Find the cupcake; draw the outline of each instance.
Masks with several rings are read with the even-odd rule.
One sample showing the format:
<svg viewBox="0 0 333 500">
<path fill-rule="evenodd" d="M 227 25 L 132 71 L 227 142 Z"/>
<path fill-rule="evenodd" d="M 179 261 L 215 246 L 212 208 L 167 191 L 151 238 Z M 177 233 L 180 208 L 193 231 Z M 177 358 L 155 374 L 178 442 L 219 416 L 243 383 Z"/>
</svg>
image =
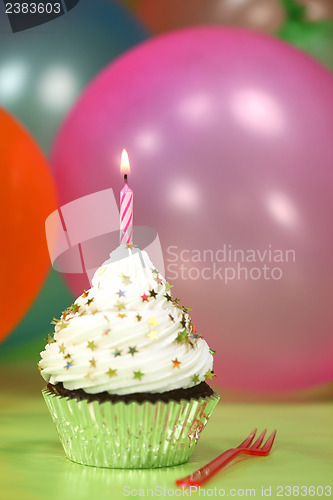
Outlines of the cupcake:
<svg viewBox="0 0 333 500">
<path fill-rule="evenodd" d="M 119 247 L 110 254 L 110 258 L 96 271 L 92 281 L 92 288 L 86 291 L 54 321 L 54 334 L 50 335 L 38 365 L 42 376 L 47 382 L 43 395 L 56 426 L 67 457 L 74 462 L 93 466 L 117 468 L 150 468 L 176 465 L 187 462 L 201 433 L 220 398 L 205 381 L 214 377 L 212 351 L 202 337 L 197 333 L 188 313 L 189 309 L 181 305 L 178 298 L 172 298 L 171 287 L 154 267 L 147 254 L 130 244 Z"/>
</svg>

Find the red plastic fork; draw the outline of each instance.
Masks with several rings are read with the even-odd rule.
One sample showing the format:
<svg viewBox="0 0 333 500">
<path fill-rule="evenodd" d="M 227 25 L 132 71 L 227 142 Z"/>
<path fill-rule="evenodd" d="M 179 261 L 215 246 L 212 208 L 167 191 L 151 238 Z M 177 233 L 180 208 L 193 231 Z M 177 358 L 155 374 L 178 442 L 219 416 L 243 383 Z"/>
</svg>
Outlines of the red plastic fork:
<svg viewBox="0 0 333 500">
<path fill-rule="evenodd" d="M 241 454 L 245 454 L 259 456 L 267 456 L 270 452 L 273 445 L 276 434 L 276 430 L 274 430 L 267 440 L 265 444 L 261 446 L 266 434 L 266 429 L 262 432 L 255 442 L 253 443 L 257 430 L 255 428 L 246 439 L 237 447 L 226 451 L 220 455 L 203 467 L 190 475 L 184 478 L 176 480 L 176 484 L 182 486 L 200 486 L 204 484 L 226 465 L 232 461 L 237 456 Z"/>
</svg>

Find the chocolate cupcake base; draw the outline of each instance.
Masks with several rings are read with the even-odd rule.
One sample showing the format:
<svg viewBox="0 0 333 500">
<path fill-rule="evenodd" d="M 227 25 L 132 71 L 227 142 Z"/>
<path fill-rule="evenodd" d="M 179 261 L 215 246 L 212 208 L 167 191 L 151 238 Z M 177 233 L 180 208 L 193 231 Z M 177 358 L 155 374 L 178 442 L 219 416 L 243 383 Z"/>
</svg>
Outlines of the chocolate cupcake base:
<svg viewBox="0 0 333 500">
<path fill-rule="evenodd" d="M 154 403 L 158 401 L 168 402 L 173 401 L 179 402 L 184 399 L 188 401 L 194 398 L 197 399 L 207 397 L 213 395 L 214 392 L 206 382 L 200 382 L 202 383 L 186 389 L 180 389 L 159 393 L 136 393 L 123 395 L 111 394 L 105 392 L 93 394 L 90 394 L 81 389 L 73 390 L 69 390 L 65 388 L 61 382 L 55 385 L 48 383 L 47 388 L 56 395 L 67 397 L 72 399 L 83 400 L 87 400 L 88 402 L 97 401 L 101 403 L 108 401 L 113 403 L 120 402 L 129 403 L 133 401 L 139 403 L 146 402 L 150 402 Z"/>
<path fill-rule="evenodd" d="M 178 465 L 188 461 L 203 429 L 206 425 L 219 399 L 218 395 L 212 391 L 207 384 L 203 383 L 193 388 L 193 394 L 188 388 L 166 393 L 144 395 L 133 394 L 126 396 L 111 396 L 106 393 L 88 395 L 83 391 L 68 391 L 59 384 L 44 389 L 42 393 L 55 424 L 66 455 L 72 461 L 86 465 L 114 468 L 152 468 Z"/>
</svg>

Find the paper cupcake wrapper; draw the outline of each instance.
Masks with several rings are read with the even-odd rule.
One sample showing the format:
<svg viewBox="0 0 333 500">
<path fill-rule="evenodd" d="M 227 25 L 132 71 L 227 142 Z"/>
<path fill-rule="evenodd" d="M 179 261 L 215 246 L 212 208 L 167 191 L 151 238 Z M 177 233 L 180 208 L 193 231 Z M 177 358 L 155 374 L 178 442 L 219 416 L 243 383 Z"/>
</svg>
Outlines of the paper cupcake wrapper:
<svg viewBox="0 0 333 500">
<path fill-rule="evenodd" d="M 209 397 L 178 402 L 172 401 L 167 403 L 160 401 L 155 403 L 145 402 L 141 403 L 133 402 L 128 403 L 120 402 L 104 402 L 81 400 L 58 396 L 44 388 L 42 393 L 55 424 L 66 455 L 71 460 L 78 463 L 98 467 L 121 468 L 150 468 L 172 466 L 187 462 L 191 455 L 202 431 L 206 425 L 219 399 L 219 395 L 215 393 Z"/>
</svg>

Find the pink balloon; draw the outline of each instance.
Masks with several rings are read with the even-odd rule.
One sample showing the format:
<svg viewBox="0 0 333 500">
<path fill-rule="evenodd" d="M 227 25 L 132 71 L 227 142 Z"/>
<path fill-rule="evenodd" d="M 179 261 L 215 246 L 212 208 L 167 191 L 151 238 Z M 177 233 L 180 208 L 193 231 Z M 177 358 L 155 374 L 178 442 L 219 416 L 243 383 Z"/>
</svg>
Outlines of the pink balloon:
<svg viewBox="0 0 333 500">
<path fill-rule="evenodd" d="M 158 230 L 164 252 L 166 275 L 175 285 L 172 295 L 181 297 L 185 304 L 193 306 L 192 316 L 197 329 L 217 352 L 215 367 L 217 383 L 230 389 L 266 392 L 300 389 L 331 380 L 333 375 L 332 304 L 333 239 L 332 231 L 333 187 L 333 79 L 329 73 L 309 57 L 282 42 L 266 36 L 240 30 L 210 27 L 184 30 L 151 40 L 132 50 L 106 68 L 87 88 L 61 129 L 54 146 L 53 158 L 60 199 L 63 203 L 112 186 L 117 194 L 123 185 L 119 169 L 120 153 L 126 146 L 132 163 L 130 185 L 134 192 L 134 223 L 153 227 Z"/>
</svg>

